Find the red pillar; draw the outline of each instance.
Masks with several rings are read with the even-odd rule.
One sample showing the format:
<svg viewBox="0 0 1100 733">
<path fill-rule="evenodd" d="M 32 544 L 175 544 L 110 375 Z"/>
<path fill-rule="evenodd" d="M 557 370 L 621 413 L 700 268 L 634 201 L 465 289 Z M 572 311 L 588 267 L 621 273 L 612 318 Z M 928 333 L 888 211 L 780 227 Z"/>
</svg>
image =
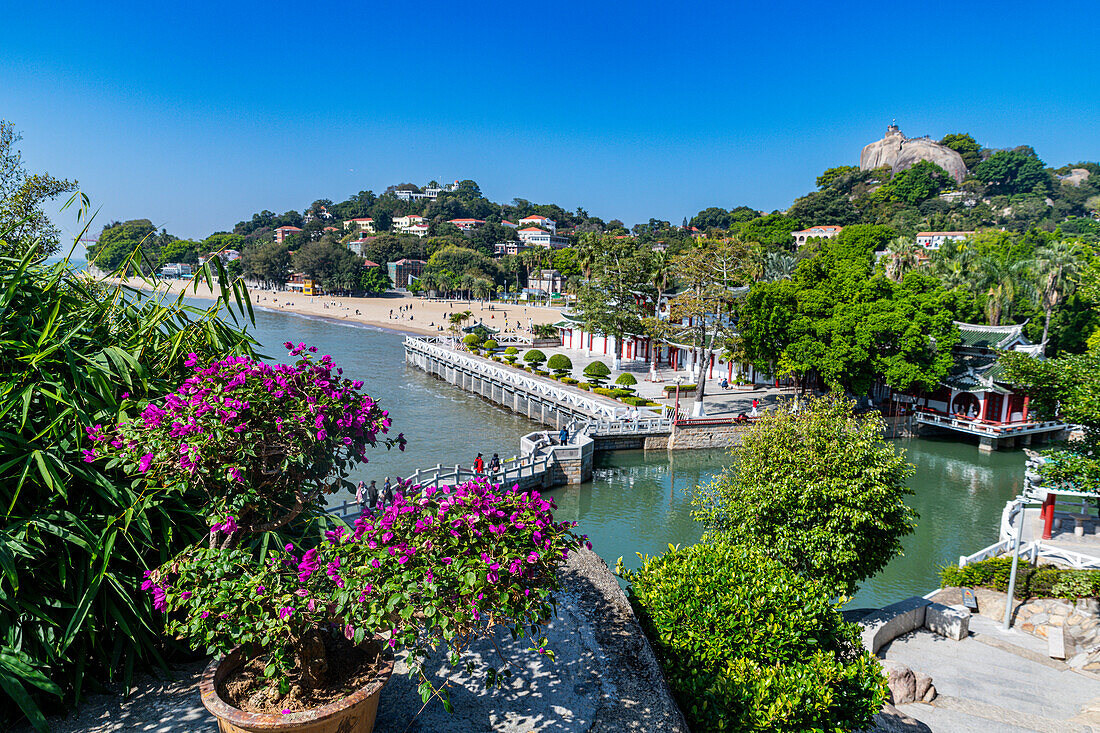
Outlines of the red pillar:
<svg viewBox="0 0 1100 733">
<path fill-rule="evenodd" d="M 1043 521 L 1043 530 L 1042 539 L 1047 540 L 1051 539 L 1052 535 L 1052 528 L 1054 516 L 1054 507 L 1055 495 L 1049 492 L 1042 505 L 1041 514 Z"/>
<path fill-rule="evenodd" d="M 1025 395 L 1023 402 L 1022 415 L 1022 420 L 1027 423 L 1028 420 L 1028 414 L 1029 396 Z"/>
<path fill-rule="evenodd" d="M 985 421 L 988 409 L 989 393 L 983 391 L 980 406 L 979 421 Z"/>
<path fill-rule="evenodd" d="M 731 360 L 728 364 L 728 380 L 732 382 L 733 381 L 732 370 L 732 362 Z"/>
<path fill-rule="evenodd" d="M 708 369 L 708 379 L 713 379 L 714 355 L 712 354 L 710 358 Z"/>
</svg>

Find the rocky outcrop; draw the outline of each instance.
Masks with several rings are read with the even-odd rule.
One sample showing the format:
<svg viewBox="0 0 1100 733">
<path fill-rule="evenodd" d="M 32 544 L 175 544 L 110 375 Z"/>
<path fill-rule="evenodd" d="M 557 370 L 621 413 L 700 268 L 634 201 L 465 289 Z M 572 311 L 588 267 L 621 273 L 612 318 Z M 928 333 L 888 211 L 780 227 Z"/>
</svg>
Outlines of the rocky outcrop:
<svg viewBox="0 0 1100 733">
<path fill-rule="evenodd" d="M 868 170 L 888 165 L 894 173 L 907 169 L 922 160 L 928 160 L 943 168 L 959 183 L 966 177 L 967 169 L 960 154 L 950 148 L 928 138 L 907 139 L 896 125 L 890 125 L 883 139 L 870 143 L 863 148 L 860 158 L 860 170 Z"/>
<path fill-rule="evenodd" d="M 1078 187 L 1089 180 L 1090 172 L 1088 169 L 1080 168 L 1072 168 L 1070 172 L 1061 178 L 1063 184 Z"/>
</svg>

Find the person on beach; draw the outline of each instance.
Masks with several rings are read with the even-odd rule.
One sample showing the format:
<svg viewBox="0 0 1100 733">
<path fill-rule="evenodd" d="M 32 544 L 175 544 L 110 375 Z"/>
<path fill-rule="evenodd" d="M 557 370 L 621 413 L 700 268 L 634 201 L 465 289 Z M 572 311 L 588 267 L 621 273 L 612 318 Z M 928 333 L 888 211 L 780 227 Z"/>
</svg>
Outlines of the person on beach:
<svg viewBox="0 0 1100 733">
<path fill-rule="evenodd" d="M 474 470 L 475 474 L 480 475 L 484 472 L 484 461 L 481 453 L 478 453 L 473 465 Z"/>
<path fill-rule="evenodd" d="M 361 511 L 363 503 L 365 486 L 365 482 L 361 480 L 358 483 L 356 493 L 356 501 Z"/>
<path fill-rule="evenodd" d="M 498 454 L 494 453 L 490 461 L 489 466 L 489 471 L 492 473 L 500 470 L 501 463 Z"/>
</svg>

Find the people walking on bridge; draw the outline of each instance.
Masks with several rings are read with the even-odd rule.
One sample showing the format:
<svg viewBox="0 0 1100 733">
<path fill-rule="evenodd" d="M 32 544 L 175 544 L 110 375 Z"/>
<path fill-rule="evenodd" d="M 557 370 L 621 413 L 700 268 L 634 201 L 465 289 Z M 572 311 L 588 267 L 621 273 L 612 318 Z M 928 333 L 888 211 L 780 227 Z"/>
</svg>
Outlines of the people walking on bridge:
<svg viewBox="0 0 1100 733">
<path fill-rule="evenodd" d="M 355 498 L 356 498 L 356 502 L 360 510 L 362 510 L 363 502 L 364 499 L 365 483 L 364 481 L 360 480 L 357 486 Z"/>
<path fill-rule="evenodd" d="M 384 481 L 382 492 L 382 497 L 381 497 L 383 505 L 392 502 L 392 486 L 389 477 L 387 476 Z"/>
<path fill-rule="evenodd" d="M 562 445 L 568 445 L 569 433 L 567 427 L 562 427 L 559 433 L 559 443 Z"/>
<path fill-rule="evenodd" d="M 478 453 L 473 465 L 474 470 L 475 474 L 480 475 L 484 472 L 484 461 L 482 455 L 482 453 Z"/>
<path fill-rule="evenodd" d="M 379 492 L 375 480 L 372 480 L 367 489 L 367 497 L 369 505 L 372 507 L 376 505 L 378 501 L 378 496 Z"/>
<path fill-rule="evenodd" d="M 489 465 L 489 469 L 490 473 L 496 472 L 500 470 L 501 464 L 498 453 L 494 453 L 490 461 Z"/>
</svg>

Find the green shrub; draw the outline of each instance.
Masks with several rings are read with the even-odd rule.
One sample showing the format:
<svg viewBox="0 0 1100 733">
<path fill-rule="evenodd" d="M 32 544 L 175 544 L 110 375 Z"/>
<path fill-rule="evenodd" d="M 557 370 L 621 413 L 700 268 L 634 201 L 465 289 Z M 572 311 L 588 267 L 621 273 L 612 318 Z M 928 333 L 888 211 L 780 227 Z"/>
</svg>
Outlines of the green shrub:
<svg viewBox="0 0 1100 733">
<path fill-rule="evenodd" d="M 602 384 L 607 378 L 611 372 L 608 366 L 600 361 L 594 361 L 584 368 L 583 373 L 591 384 L 598 386 Z"/>
<path fill-rule="evenodd" d="M 493 339 L 488 339 L 480 346 L 487 351 L 491 351 L 497 349 L 499 345 L 497 341 Z"/>
<path fill-rule="evenodd" d="M 697 384 L 681 384 L 679 390 L 681 394 L 687 392 L 694 392 L 696 388 Z M 667 393 L 675 393 L 677 389 L 676 385 L 664 385 L 663 390 Z"/>
<path fill-rule="evenodd" d="M 532 328 L 533 335 L 537 338 L 545 339 L 558 337 L 559 333 L 557 328 L 551 324 L 537 324 Z"/>
<path fill-rule="evenodd" d="M 502 361 L 500 357 L 496 355 L 494 355 L 490 358 L 495 362 L 499 362 L 498 363 Z"/>
<path fill-rule="evenodd" d="M 548 376 L 549 372 L 544 370 L 538 369 L 534 369 L 533 372 L 534 373 L 539 376 Z"/>
<path fill-rule="evenodd" d="M 571 361 L 565 354 L 553 354 L 547 362 L 547 368 L 554 371 L 556 377 L 560 378 L 566 376 L 573 368 Z"/>
<path fill-rule="evenodd" d="M 633 390 L 627 389 L 621 389 L 617 388 L 612 390 L 612 396 L 617 399 L 621 399 L 633 395 Z"/>
<path fill-rule="evenodd" d="M 591 388 L 591 392 L 598 394 L 609 397 L 614 397 L 614 391 L 609 389 L 593 385 Z"/>
<path fill-rule="evenodd" d="M 631 386 L 637 384 L 637 380 L 635 376 L 628 372 L 622 372 L 615 381 L 616 384 L 624 386 Z"/>
<path fill-rule="evenodd" d="M 510 346 L 505 349 L 503 359 L 510 365 L 514 365 L 517 359 L 519 352 L 517 348 L 513 346 Z"/>
<path fill-rule="evenodd" d="M 574 385 L 578 384 L 578 380 L 571 377 L 565 376 L 566 377 L 561 377 L 560 381 L 564 384 L 570 385 Z"/>
<path fill-rule="evenodd" d="M 590 385 L 587 383 L 579 383 L 577 386 L 583 390 L 588 391 L 591 389 Z"/>
<path fill-rule="evenodd" d="M 1036 567 L 1022 561 L 1018 566 L 1014 596 L 1019 599 L 1032 598 L 1075 598 L 1100 595 L 1100 570 L 1075 571 L 1048 566 Z M 962 568 L 951 566 L 940 569 L 941 584 L 945 587 L 966 586 L 977 586 L 1007 592 L 1011 570 L 1011 557 L 996 557 L 968 564 Z"/>
<path fill-rule="evenodd" d="M 469 333 L 461 341 L 471 350 L 476 349 L 483 341 L 482 337 L 476 333 Z"/>
<path fill-rule="evenodd" d="M 623 396 L 621 401 L 629 405 L 637 407 L 646 406 L 655 406 L 659 404 L 645 398 L 636 396 Z"/>
<path fill-rule="evenodd" d="M 543 352 L 537 349 L 531 349 L 526 352 L 523 357 L 523 360 L 537 369 L 541 364 L 545 362 L 547 358 Z"/>
<path fill-rule="evenodd" d="M 755 549 L 739 545 L 705 543 L 683 549 L 673 548 L 657 558 L 645 557 L 638 572 L 620 572 L 630 583 L 628 595 L 656 652 L 669 683 L 693 731 L 758 731 L 861 730 L 869 726 L 886 698 L 885 685 L 878 662 L 861 646 L 856 625 L 845 623 L 831 599 L 830 589 L 785 567 Z"/>
</svg>

